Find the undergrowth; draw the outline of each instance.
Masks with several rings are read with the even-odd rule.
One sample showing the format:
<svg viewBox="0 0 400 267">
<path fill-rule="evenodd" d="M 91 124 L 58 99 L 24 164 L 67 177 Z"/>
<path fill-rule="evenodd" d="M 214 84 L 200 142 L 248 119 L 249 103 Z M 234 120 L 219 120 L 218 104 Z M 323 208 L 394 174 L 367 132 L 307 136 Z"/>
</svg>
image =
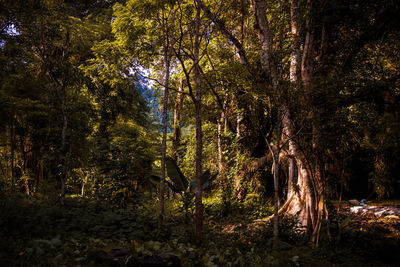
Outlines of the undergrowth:
<svg viewBox="0 0 400 267">
<path fill-rule="evenodd" d="M 116 248 L 128 249 L 133 257 L 142 257 L 162 252 L 178 256 L 182 266 L 297 266 L 346 265 L 362 264 L 371 265 L 382 263 L 389 265 L 398 259 L 389 255 L 400 246 L 389 240 L 380 237 L 376 231 L 370 233 L 360 230 L 354 219 L 338 214 L 332 214 L 330 221 L 325 223 L 321 230 L 327 234 L 322 234 L 319 248 L 309 242 L 295 217 L 287 218 L 280 221 L 280 241 L 278 250 L 272 249 L 272 227 L 268 224 L 252 227 L 254 218 L 269 216 L 272 211 L 271 204 L 255 205 L 255 200 L 239 202 L 233 202 L 227 208 L 219 195 L 205 196 L 204 201 L 205 215 L 202 245 L 198 246 L 193 238 L 192 209 L 186 222 L 179 197 L 169 198 L 166 202 L 165 230 L 161 233 L 157 233 L 157 203 L 155 195 L 147 194 L 125 200 L 123 207 L 109 201 L 88 199 L 77 196 L 67 197 L 64 207 L 60 206 L 56 198 L 43 197 L 39 196 L 9 195 L 2 199 L 0 223 L 0 266 L 97 266 L 96 257 L 100 251 L 109 251 Z"/>
</svg>

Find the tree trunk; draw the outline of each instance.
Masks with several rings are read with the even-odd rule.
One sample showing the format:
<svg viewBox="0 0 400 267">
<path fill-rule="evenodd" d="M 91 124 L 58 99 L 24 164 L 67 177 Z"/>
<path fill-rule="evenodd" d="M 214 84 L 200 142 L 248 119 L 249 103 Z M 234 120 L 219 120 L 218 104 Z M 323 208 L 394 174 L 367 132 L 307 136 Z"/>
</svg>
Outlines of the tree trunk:
<svg viewBox="0 0 400 267">
<path fill-rule="evenodd" d="M 222 191 L 223 203 L 224 203 L 226 209 L 230 206 L 230 201 L 229 201 L 231 194 L 231 188 L 226 176 L 224 163 L 223 158 L 222 134 L 227 129 L 223 130 L 223 126 L 226 120 L 225 111 L 221 111 L 221 116 L 218 120 L 217 124 L 218 134 L 217 139 L 218 157 L 218 161 L 219 181 L 219 185 L 223 192 Z"/>
<path fill-rule="evenodd" d="M 221 116 L 221 117 L 217 122 L 217 126 L 218 134 L 217 139 L 218 157 L 218 166 L 219 174 L 222 175 L 223 173 L 223 165 L 222 152 L 223 154 L 222 147 L 221 139 L 222 135 L 222 126 L 223 116 L 224 116 L 222 111 Z"/>
<path fill-rule="evenodd" d="M 164 212 L 164 202 L 165 182 L 166 170 L 165 172 L 166 165 L 165 161 L 166 157 L 167 141 L 167 111 L 169 88 L 168 90 L 169 85 L 170 71 L 170 62 L 171 60 L 169 50 L 169 45 L 165 35 L 165 30 L 164 33 L 164 50 L 165 72 L 165 78 L 164 82 L 165 86 L 164 88 L 163 107 L 163 135 L 162 140 L 161 163 L 161 177 L 160 181 L 159 204 L 158 230 L 158 232 L 162 231 L 163 226 Z"/>
<path fill-rule="evenodd" d="M 290 65 L 290 75 L 289 75 L 292 88 L 297 91 L 299 86 L 300 66 L 300 59 L 301 55 L 300 48 L 299 20 L 299 8 L 297 0 L 291 0 L 291 21 L 292 43 L 292 53 Z M 288 166 L 288 186 L 287 199 L 291 198 L 293 184 L 295 180 L 294 175 L 295 161 L 292 154 L 289 153 Z"/>
<path fill-rule="evenodd" d="M 273 167 L 274 189 L 274 206 L 273 227 L 273 247 L 274 249 L 278 249 L 279 236 L 279 205 L 280 207 L 279 198 L 279 161 L 281 146 L 280 142 L 282 134 L 281 129 L 281 125 L 282 124 L 278 123 L 277 130 L 277 138 L 276 145 L 273 149 L 272 147 L 268 142 L 268 140 L 266 140 L 269 149 L 272 156 L 273 162 Z M 278 113 L 278 119 L 280 116 L 280 110 Z"/>
<path fill-rule="evenodd" d="M 67 175 L 67 164 L 66 139 L 66 135 L 68 123 L 67 116 L 65 108 L 65 88 L 63 88 L 63 99 L 62 108 L 63 122 L 61 146 L 61 152 L 63 156 L 63 164 L 62 171 L 60 179 L 61 179 L 61 204 L 64 205 L 65 195 L 65 186 Z"/>
<path fill-rule="evenodd" d="M 10 123 L 10 155 L 11 163 L 10 161 L 11 169 L 11 190 L 14 191 L 15 187 L 15 181 L 14 166 L 15 148 L 15 135 L 14 116 L 13 111 L 12 113 L 12 119 Z"/>
<path fill-rule="evenodd" d="M 217 139 L 218 159 L 218 169 L 220 180 L 220 185 L 221 187 L 224 191 L 224 198 L 225 198 L 227 191 L 226 192 L 227 186 L 226 182 L 224 165 L 223 160 L 223 155 L 222 138 L 223 126 L 225 119 L 225 112 L 223 111 L 221 112 L 221 116 L 217 121 L 217 128 L 218 132 Z"/>
<path fill-rule="evenodd" d="M 295 181 L 294 176 L 295 178 L 295 161 L 291 155 L 290 158 L 288 160 L 288 182 L 287 199 L 289 199 L 290 198 L 293 192 L 293 188 Z"/>
<path fill-rule="evenodd" d="M 290 81 L 296 90 L 298 85 L 300 73 L 300 59 L 301 55 L 300 48 L 301 43 L 299 29 L 300 28 L 299 23 L 299 11 L 298 0 L 292 0 L 291 3 L 291 21 L 292 43 L 292 53 L 290 65 Z"/>
<path fill-rule="evenodd" d="M 235 174 L 234 185 L 234 189 L 235 195 L 238 200 L 243 200 L 246 196 L 247 193 L 244 187 L 243 182 L 247 174 L 243 171 L 236 175 Z M 237 143 L 239 143 L 241 135 L 240 129 L 241 117 L 239 111 L 238 113 L 239 107 L 239 103 L 238 105 L 237 97 L 235 96 L 232 101 L 232 106 L 236 106 L 236 139 Z M 237 146 L 236 153 L 236 165 L 238 170 L 242 169 L 242 165 L 240 161 L 240 148 L 241 147 Z"/>
<path fill-rule="evenodd" d="M 273 169 L 274 175 L 273 173 L 274 179 L 274 209 L 273 228 L 273 248 L 276 249 L 278 248 L 279 230 L 279 218 L 278 214 L 279 210 L 279 142 L 276 149 L 276 151 L 272 152 L 274 155 Z"/>
<path fill-rule="evenodd" d="M 322 219 L 326 219 L 328 215 L 324 199 L 324 183 L 322 175 L 322 163 L 319 151 L 320 151 L 320 137 L 319 126 L 320 116 L 317 107 L 314 106 L 312 113 L 312 146 L 315 158 L 311 167 L 314 172 L 310 174 L 313 181 L 313 186 L 315 198 L 314 200 L 315 210 L 315 214 L 313 214 L 315 222 L 313 226 L 312 239 L 314 242 L 318 243 L 319 233 Z M 311 17 L 308 13 L 308 18 L 306 22 L 307 31 L 302 60 L 301 73 L 303 86 L 307 91 L 311 91 L 314 74 L 314 57 L 316 53 L 315 50 L 316 46 L 315 43 L 313 30 L 311 26 Z M 311 1 L 309 0 L 307 2 L 309 14 L 311 11 Z"/>
<path fill-rule="evenodd" d="M 320 224 L 319 215 L 323 208 L 320 201 L 321 197 L 319 188 L 323 185 L 319 181 L 315 181 L 312 176 L 310 167 L 305 156 L 294 139 L 295 135 L 294 124 L 291 118 L 288 103 L 281 97 L 282 93 L 278 85 L 278 78 L 275 64 L 272 59 L 272 39 L 270 34 L 268 20 L 266 14 L 266 5 L 264 0 L 255 0 L 255 14 L 261 46 L 260 56 L 263 69 L 268 73 L 271 78 L 272 85 L 275 95 L 275 103 L 279 105 L 281 121 L 284 135 L 288 138 L 289 148 L 289 153 L 295 160 L 298 172 L 298 176 L 296 190 L 281 208 L 280 213 L 284 212 L 287 214 L 295 215 L 299 214 L 299 219 L 302 225 L 306 227 L 309 234 L 314 234 L 318 229 Z M 309 30 L 306 36 L 306 41 L 303 54 L 301 74 L 303 78 L 303 73 L 308 74 L 307 78 L 303 80 L 304 86 L 311 83 L 310 77 L 313 71 L 310 67 L 313 61 L 312 54 L 312 45 L 313 37 Z M 300 64 L 297 60 L 296 65 Z"/>
<path fill-rule="evenodd" d="M 195 34 L 195 41 L 194 48 L 195 52 L 194 65 L 194 75 L 196 87 L 196 99 L 195 103 L 196 119 L 196 170 L 195 207 L 195 235 L 196 239 L 199 244 L 201 243 L 203 220 L 202 190 L 201 184 L 202 168 L 202 118 L 201 107 L 202 87 L 201 81 L 199 64 L 200 32 L 199 30 L 200 26 L 200 13 L 201 9 L 199 0 L 196 0 L 196 11 Z"/>
<path fill-rule="evenodd" d="M 202 3 L 202 7 L 206 14 L 238 49 L 238 53 L 240 57 L 240 63 L 243 64 L 256 81 L 264 81 L 266 88 L 272 88 L 275 103 L 281 112 L 280 119 L 284 136 L 288 139 L 289 153 L 294 159 L 297 171 L 297 176 L 296 189 L 291 196 L 282 207 L 279 212 L 281 214 L 285 212 L 292 215 L 299 215 L 300 222 L 306 227 L 309 233 L 314 233 L 319 227 L 318 220 L 323 217 L 317 214 L 325 214 L 324 201 L 322 193 L 324 188 L 323 184 L 320 180 L 316 181 L 312 174 L 312 168 L 298 145 L 295 141 L 295 133 L 294 124 L 290 115 L 290 109 L 288 104 L 282 96 L 284 92 L 279 87 L 280 78 L 277 71 L 277 63 L 273 61 L 273 41 L 270 33 L 265 0 L 254 0 L 255 25 L 258 32 L 258 36 L 260 43 L 260 60 L 262 69 L 270 79 L 266 82 L 261 77 L 260 73 L 252 66 L 248 60 L 243 46 L 235 36 L 226 28 L 224 23 L 220 20 Z M 301 65 L 306 67 L 301 69 L 301 74 L 308 72 L 309 76 L 303 81 L 303 85 L 311 84 L 310 76 L 314 71 L 309 67 L 313 60 L 313 52 L 309 44 L 314 40 L 311 32 L 307 32 Z M 292 69 L 293 69 L 293 74 L 298 72 L 300 61 L 298 57 L 298 51 L 299 43 L 295 33 L 294 40 L 293 53 L 294 57 Z M 296 18 L 297 14 L 296 2 L 293 2 L 293 14 L 292 18 Z M 310 5 L 310 0 L 308 0 L 308 10 L 311 10 Z M 298 34 L 298 28 L 297 28 L 292 31 Z M 299 25 L 295 20 L 295 28 Z"/>
<path fill-rule="evenodd" d="M 174 108 L 174 124 L 173 141 L 172 158 L 176 161 L 178 161 L 178 156 L 177 152 L 180 142 L 181 133 L 181 129 L 180 124 L 182 107 L 183 97 L 183 83 L 182 81 L 181 86 L 178 87 L 178 91 L 176 96 L 176 100 Z"/>
<path fill-rule="evenodd" d="M 85 181 L 82 182 L 81 191 L 81 196 L 85 196 L 84 195 Z"/>
</svg>

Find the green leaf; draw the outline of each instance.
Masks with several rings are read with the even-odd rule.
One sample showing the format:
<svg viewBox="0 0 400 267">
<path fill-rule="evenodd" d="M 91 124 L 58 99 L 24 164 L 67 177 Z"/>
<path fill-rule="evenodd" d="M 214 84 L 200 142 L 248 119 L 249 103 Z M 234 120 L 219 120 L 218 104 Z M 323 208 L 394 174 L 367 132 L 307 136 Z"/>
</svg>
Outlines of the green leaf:
<svg viewBox="0 0 400 267">
<path fill-rule="evenodd" d="M 179 168 L 176 163 L 171 157 L 167 157 L 166 160 L 166 168 L 168 176 L 171 180 L 176 188 L 177 192 L 181 192 L 186 191 L 186 190 L 188 186 L 188 181 Z"/>
</svg>

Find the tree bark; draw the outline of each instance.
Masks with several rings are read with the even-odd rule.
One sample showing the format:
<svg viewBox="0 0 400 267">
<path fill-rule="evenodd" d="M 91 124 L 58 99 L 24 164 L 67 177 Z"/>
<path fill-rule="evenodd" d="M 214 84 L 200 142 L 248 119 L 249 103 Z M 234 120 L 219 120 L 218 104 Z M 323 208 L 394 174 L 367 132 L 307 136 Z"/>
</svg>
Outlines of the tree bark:
<svg viewBox="0 0 400 267">
<path fill-rule="evenodd" d="M 222 139 L 221 141 L 222 133 L 222 129 L 225 118 L 225 115 L 223 111 L 221 112 L 221 116 L 217 121 L 217 126 L 218 134 L 217 139 L 218 157 L 218 168 L 220 176 L 223 176 L 224 172 L 223 163 L 223 156 Z"/>
<path fill-rule="evenodd" d="M 279 105 L 281 121 L 284 135 L 288 138 L 289 148 L 289 154 L 293 156 L 297 165 L 298 175 L 296 190 L 283 206 L 281 212 L 288 214 L 295 215 L 299 214 L 299 219 L 302 225 L 306 227 L 309 234 L 313 234 L 319 229 L 321 208 L 320 198 L 320 190 L 322 183 L 313 179 L 308 163 L 298 144 L 294 141 L 295 135 L 294 125 L 292 121 L 288 104 L 285 100 L 281 98 L 282 93 L 278 85 L 278 78 L 275 64 L 272 60 L 272 40 L 270 34 L 268 20 L 266 14 L 266 8 L 265 1 L 261 0 L 255 0 L 255 13 L 261 47 L 261 51 L 260 55 L 263 69 L 271 76 L 272 87 L 275 94 L 275 103 Z M 307 75 L 303 82 L 304 86 L 310 85 L 313 71 L 312 66 L 313 59 L 312 46 L 313 36 L 309 30 L 306 35 L 306 41 L 303 54 L 301 73 Z M 298 69 L 297 65 L 292 69 Z"/>
<path fill-rule="evenodd" d="M 300 48 L 300 44 L 299 21 L 299 8 L 297 0 L 291 0 L 291 21 L 292 43 L 292 53 L 290 65 L 290 73 L 289 75 L 292 88 L 297 91 L 299 86 L 300 66 L 300 59 L 301 55 Z M 291 153 L 288 160 L 288 188 L 287 199 L 291 198 L 293 184 L 295 180 L 294 175 L 295 161 Z M 289 154 L 294 151 L 289 150 Z"/>
<path fill-rule="evenodd" d="M 295 182 L 295 165 L 295 161 L 293 157 L 290 157 L 288 160 L 288 182 L 287 199 L 289 199 L 290 198 L 293 192 L 293 186 Z"/>
<path fill-rule="evenodd" d="M 278 123 L 277 130 L 277 135 L 276 146 L 271 146 L 267 139 L 266 141 L 272 157 L 273 161 L 273 167 L 274 189 L 274 205 L 273 226 L 273 248 L 278 250 L 279 234 L 279 205 L 280 207 L 279 198 L 279 162 L 281 146 L 280 142 L 282 133 L 281 130 L 281 125 L 282 124 Z M 280 116 L 280 111 L 278 111 L 278 119 Z"/>
<path fill-rule="evenodd" d="M 182 104 L 184 95 L 183 94 L 183 82 L 182 80 L 181 86 L 178 87 L 178 91 L 176 96 L 176 100 L 174 108 L 174 120 L 173 145 L 173 149 L 171 157 L 176 161 L 178 160 L 178 155 L 177 150 L 179 146 L 180 142 L 181 132 L 180 122 L 181 118 Z"/>
<path fill-rule="evenodd" d="M 301 55 L 300 46 L 301 44 L 299 28 L 300 28 L 299 17 L 299 11 L 298 0 L 292 0 L 291 3 L 291 21 L 292 43 L 292 52 L 290 66 L 290 81 L 295 88 L 296 89 L 297 89 L 299 80 L 300 72 L 300 59 Z"/>
<path fill-rule="evenodd" d="M 240 59 L 240 63 L 243 64 L 256 81 L 262 81 L 268 90 L 272 87 L 274 101 L 280 111 L 280 118 L 283 134 L 288 141 L 289 151 L 289 155 L 292 155 L 297 171 L 297 179 L 295 190 L 280 209 L 279 214 L 284 213 L 294 215 L 299 214 L 299 219 L 303 226 L 307 227 L 308 233 L 313 234 L 319 227 L 319 220 L 322 216 L 316 215 L 323 213 L 324 207 L 324 201 L 321 193 L 323 190 L 323 183 L 319 180 L 316 182 L 312 174 L 313 170 L 295 139 L 296 135 L 294 124 L 291 117 L 289 105 L 283 97 L 283 92 L 279 85 L 280 78 L 277 71 L 277 63 L 273 61 L 273 41 L 270 33 L 265 0 L 254 0 L 255 25 L 260 43 L 260 58 L 262 69 L 270 79 L 265 81 L 248 60 L 243 46 L 240 42 L 233 34 L 229 32 L 224 23 L 220 20 L 201 2 L 202 7 L 207 16 L 213 21 L 220 30 L 237 48 Z M 313 71 L 312 67 L 313 57 L 312 44 L 314 36 L 308 30 L 306 37 L 303 53 L 303 57 L 300 64 L 299 51 L 298 26 L 296 2 L 293 2 L 293 7 L 292 26 L 294 26 L 293 46 L 292 63 L 291 67 L 293 75 L 298 76 L 299 68 L 302 76 L 307 75 L 305 79 L 302 79 L 303 86 L 311 85 Z M 310 10 L 310 1 L 308 0 L 308 10 Z M 311 17 L 309 13 L 308 19 Z"/>
<path fill-rule="evenodd" d="M 84 196 L 84 190 L 86 181 L 84 181 L 86 180 L 82 181 L 81 190 L 81 196 Z"/>
<path fill-rule="evenodd" d="M 202 194 L 201 180 L 202 172 L 202 118 L 201 107 L 202 87 L 200 73 L 199 63 L 200 57 L 199 58 L 200 38 L 200 14 L 201 10 L 200 1 L 198 0 L 196 2 L 196 14 L 195 29 L 194 60 L 194 73 L 196 88 L 196 99 L 195 103 L 196 117 L 196 169 L 195 208 L 195 234 L 196 240 L 200 245 L 202 237 L 203 215 Z"/>
<path fill-rule="evenodd" d="M 11 119 L 10 124 L 10 155 L 11 163 L 10 161 L 11 169 L 11 190 L 14 191 L 15 187 L 15 181 L 14 166 L 15 148 L 15 135 L 14 116 L 14 111 L 12 111 Z"/>
<path fill-rule="evenodd" d="M 170 68 L 171 59 L 170 52 L 170 48 L 168 32 L 167 26 L 165 20 L 164 13 L 164 9 L 162 9 L 162 20 L 163 42 L 164 55 L 165 71 L 164 87 L 163 106 L 163 133 L 162 140 L 161 163 L 161 177 L 160 181 L 159 204 L 158 229 L 159 232 L 161 232 L 163 227 L 164 219 L 164 198 L 165 186 L 166 166 L 166 162 L 167 136 L 167 115 L 168 110 L 167 110 L 169 90 Z"/>
<path fill-rule="evenodd" d="M 168 96 L 169 92 L 168 88 L 169 84 L 170 66 L 170 58 L 166 55 L 165 62 L 165 79 L 164 84 L 165 82 L 166 87 L 164 87 L 163 108 L 163 135 L 162 140 L 161 163 L 161 174 L 160 187 L 159 204 L 158 231 L 161 231 L 163 226 L 164 208 L 164 203 L 165 181 L 166 172 L 165 170 L 166 166 L 165 165 L 167 141 L 167 114 Z"/>
<path fill-rule="evenodd" d="M 274 153 L 274 162 L 273 169 L 274 175 L 273 173 L 274 179 L 274 210 L 273 229 L 273 246 L 276 250 L 278 248 L 279 230 L 279 215 L 278 217 L 279 209 L 279 143 L 276 150 L 277 151 L 272 152 Z"/>
<path fill-rule="evenodd" d="M 61 151 L 63 158 L 63 164 L 61 176 L 60 178 L 61 182 L 61 204 L 64 205 L 65 195 L 65 186 L 67 175 L 67 156 L 66 141 L 66 137 L 68 122 L 68 120 L 65 108 L 66 103 L 65 102 L 66 95 L 65 88 L 63 88 L 63 98 L 61 106 L 63 118 L 63 124 L 61 138 L 62 138 L 61 143 Z"/>
</svg>

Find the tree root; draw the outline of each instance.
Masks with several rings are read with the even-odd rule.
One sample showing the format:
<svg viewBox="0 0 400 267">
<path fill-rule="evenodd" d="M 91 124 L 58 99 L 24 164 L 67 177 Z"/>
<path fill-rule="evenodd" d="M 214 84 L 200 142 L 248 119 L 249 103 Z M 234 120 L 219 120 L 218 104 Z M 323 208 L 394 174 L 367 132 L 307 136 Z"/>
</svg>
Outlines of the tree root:
<svg viewBox="0 0 400 267">
<path fill-rule="evenodd" d="M 283 206 L 278 210 L 278 215 L 279 217 L 283 217 L 283 214 L 286 213 L 294 197 L 294 194 L 292 194 L 287 200 Z M 255 220 L 253 223 L 253 224 L 258 225 L 256 224 L 268 223 L 273 219 L 274 215 L 274 214 L 271 215 L 265 218 Z"/>
</svg>

